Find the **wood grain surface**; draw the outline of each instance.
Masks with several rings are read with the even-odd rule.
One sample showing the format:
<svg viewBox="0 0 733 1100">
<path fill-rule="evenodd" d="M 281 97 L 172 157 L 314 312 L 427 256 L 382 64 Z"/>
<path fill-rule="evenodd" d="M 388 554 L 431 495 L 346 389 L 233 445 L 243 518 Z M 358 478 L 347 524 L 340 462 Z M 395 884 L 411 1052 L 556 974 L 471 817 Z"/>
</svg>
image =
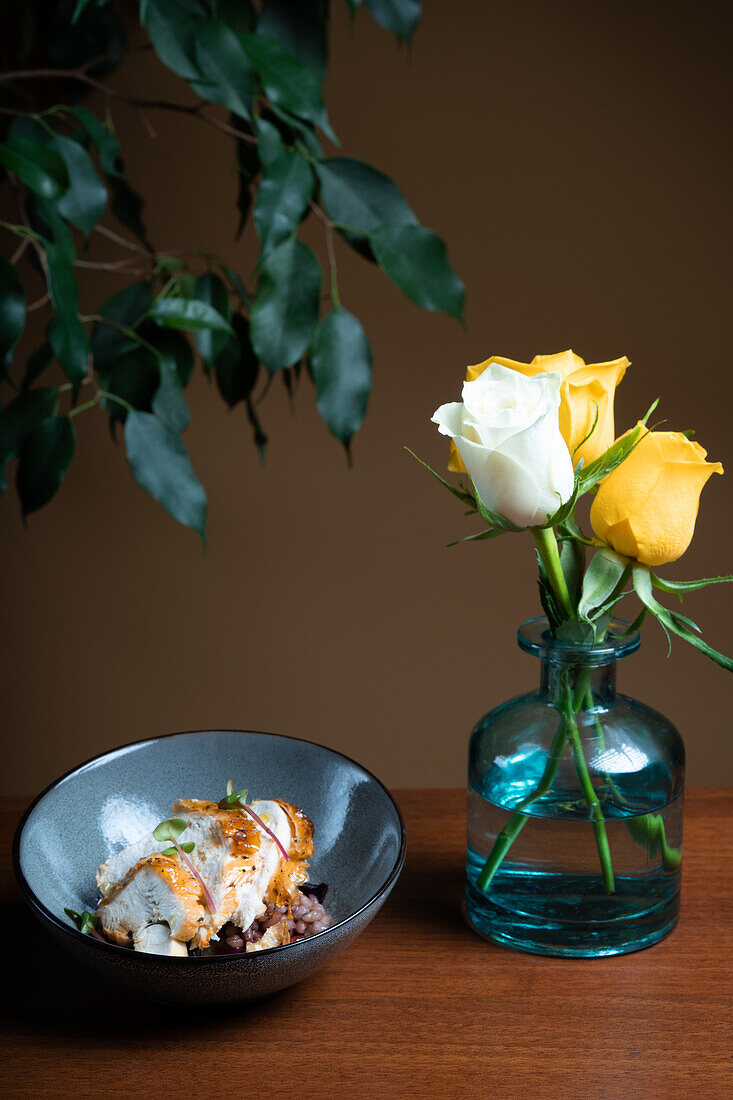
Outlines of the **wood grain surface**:
<svg viewBox="0 0 733 1100">
<path fill-rule="evenodd" d="M 0 1096 L 296 1097 L 460 1097 L 523 1098 L 531 1092 L 542 1097 L 727 1100 L 733 1095 L 731 1010 L 733 941 L 732 790 L 699 788 L 687 794 L 682 920 L 669 938 L 644 952 L 613 958 L 571 961 L 532 957 L 487 944 L 461 921 L 465 796 L 461 791 L 397 791 L 408 829 L 408 855 L 402 876 L 381 913 L 352 946 L 309 980 L 252 1007 L 178 1011 L 142 1001 L 92 980 L 47 938 L 24 907 L 13 878 L 9 854 L 11 835 L 26 800 L 5 798 L 0 804 L 3 857 L 1 895 L 6 955 L 14 982 L 3 1002 Z"/>
</svg>

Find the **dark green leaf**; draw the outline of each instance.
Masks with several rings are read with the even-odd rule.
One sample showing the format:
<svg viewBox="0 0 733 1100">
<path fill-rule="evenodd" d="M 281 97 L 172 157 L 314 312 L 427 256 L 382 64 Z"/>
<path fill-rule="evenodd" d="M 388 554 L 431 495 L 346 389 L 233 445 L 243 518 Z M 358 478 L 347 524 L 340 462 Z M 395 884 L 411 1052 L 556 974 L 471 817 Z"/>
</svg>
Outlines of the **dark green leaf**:
<svg viewBox="0 0 733 1100">
<path fill-rule="evenodd" d="M 226 276 L 235 292 L 239 298 L 241 304 L 245 310 L 249 311 L 251 307 L 251 301 L 249 296 L 239 275 L 231 268 L 222 264 L 222 270 Z"/>
<path fill-rule="evenodd" d="M 75 432 L 71 420 L 65 416 L 56 416 L 44 420 L 35 426 L 25 440 L 21 449 L 16 479 L 16 484 L 24 516 L 40 508 L 52 498 L 65 476 L 74 453 L 75 443 Z"/>
<path fill-rule="evenodd" d="M 109 368 L 100 373 L 100 386 L 106 393 L 119 397 L 121 402 L 109 397 L 102 398 L 102 407 L 109 412 L 111 422 L 124 421 L 128 414 L 127 406 L 146 411 L 151 411 L 153 397 L 158 387 L 160 378 L 156 356 L 146 348 L 137 346 L 111 364 Z"/>
<path fill-rule="evenodd" d="M 175 363 L 181 386 L 185 388 L 189 383 L 193 369 L 194 357 L 191 345 L 183 332 L 174 329 L 160 328 L 151 322 L 142 327 L 142 333 L 146 341 L 153 346 L 163 358 L 167 358 Z"/>
<path fill-rule="evenodd" d="M 71 139 L 58 135 L 48 142 L 48 147 L 58 153 L 65 163 L 68 172 L 69 188 L 56 204 L 56 209 L 67 220 L 87 234 L 91 232 L 103 214 L 107 203 L 107 191 L 95 170 L 89 155 L 83 147 Z"/>
<path fill-rule="evenodd" d="M 275 125 L 259 116 L 255 121 L 255 129 L 258 141 L 259 158 L 263 167 L 267 168 L 281 155 L 284 149 L 283 141 L 279 131 Z"/>
<path fill-rule="evenodd" d="M 0 411 L 0 465 L 16 457 L 24 441 L 33 429 L 41 422 L 55 414 L 58 401 L 58 390 L 54 388 L 40 388 L 23 392 Z"/>
<path fill-rule="evenodd" d="M 275 40 L 260 34 L 240 36 L 245 52 L 259 76 L 266 94 L 272 105 L 283 108 L 287 111 L 318 126 L 329 136 L 335 138 L 328 122 L 318 79 L 311 70 L 293 57 Z"/>
<path fill-rule="evenodd" d="M 270 252 L 296 229 L 306 211 L 314 189 L 314 176 L 308 164 L 298 152 L 283 151 L 266 169 L 259 186 L 253 217 L 261 243 L 260 260 L 264 259 Z"/>
<path fill-rule="evenodd" d="M 310 359 L 316 391 L 317 407 L 332 434 L 348 448 L 353 435 L 359 430 L 363 421 L 371 389 L 372 365 L 371 349 L 360 322 L 342 307 L 336 307 L 318 326 L 312 347 Z"/>
<path fill-rule="evenodd" d="M 328 33 L 327 29 L 328 9 L 327 0 L 298 0 L 297 4 L 289 0 L 264 0 L 262 12 L 257 25 L 257 32 L 276 40 L 294 57 L 312 70 L 321 82 L 324 78 L 328 60 Z"/>
<path fill-rule="evenodd" d="M 28 208 L 29 216 L 32 226 L 45 240 L 53 243 L 61 256 L 72 266 L 77 258 L 75 243 L 69 226 L 59 213 L 56 204 L 38 197 L 31 197 Z"/>
<path fill-rule="evenodd" d="M 166 298 L 155 303 L 149 311 L 148 316 L 161 326 L 196 332 L 208 330 L 227 333 L 232 331 L 230 325 L 218 311 L 206 302 L 193 299 L 177 298 Z"/>
<path fill-rule="evenodd" d="M 197 278 L 194 287 L 194 296 L 198 301 L 206 303 L 214 309 L 223 323 L 223 327 L 217 329 L 207 328 L 195 332 L 194 338 L 199 351 L 206 364 L 210 365 L 225 346 L 232 332 L 230 321 L 231 314 L 228 290 L 219 275 L 208 273 Z"/>
<path fill-rule="evenodd" d="M 106 301 L 98 310 L 99 315 L 113 324 L 96 323 L 93 330 L 90 344 L 94 359 L 95 368 L 102 369 L 138 345 L 132 336 L 120 330 L 118 326 L 132 329 L 138 324 L 152 304 L 153 294 L 153 287 L 150 280 L 143 280 L 127 287 Z"/>
<path fill-rule="evenodd" d="M 111 176 L 119 175 L 117 160 L 120 149 L 120 143 L 113 133 L 87 108 L 78 106 L 70 108 L 71 112 L 81 124 L 98 149 L 100 166 L 105 173 Z"/>
<path fill-rule="evenodd" d="M 243 231 L 252 203 L 252 189 L 253 183 L 260 170 L 259 146 L 256 141 L 250 142 L 239 137 L 235 140 L 236 162 L 238 174 L 237 208 L 239 212 L 239 220 L 234 240 L 239 240 Z M 232 113 L 231 120 L 233 126 L 254 138 L 254 131 L 247 121 Z"/>
<path fill-rule="evenodd" d="M 258 362 L 250 343 L 248 322 L 240 315 L 235 315 L 232 322 L 236 334 L 230 338 L 226 346 L 216 359 L 214 364 L 217 383 L 221 395 L 230 407 L 247 399 L 254 389 L 259 368 Z"/>
<path fill-rule="evenodd" d="M 373 18 L 385 29 L 392 32 L 405 41 L 409 41 L 419 21 L 421 13 L 421 5 L 419 0 L 365 0 L 366 6 Z"/>
<path fill-rule="evenodd" d="M 291 145 L 297 148 L 303 146 L 310 156 L 317 159 L 323 159 L 323 149 L 317 137 L 312 123 L 299 118 L 290 112 L 277 105 L 271 105 L 270 113 L 279 125 L 282 138 L 286 145 Z M 329 135 L 334 143 L 338 144 L 336 137 L 328 130 Z"/>
<path fill-rule="evenodd" d="M 426 310 L 442 310 L 459 320 L 463 319 L 464 285 L 448 264 L 444 242 L 428 229 L 414 225 L 385 225 L 370 234 L 369 240 L 379 265 L 398 287 L 417 305 Z"/>
<path fill-rule="evenodd" d="M 4 144 L 0 144 L 0 163 L 13 172 L 34 192 L 44 198 L 52 200 L 60 198 L 68 189 L 69 179 L 65 162 L 58 153 L 42 144 L 22 138 L 15 137 Z"/>
<path fill-rule="evenodd" d="M 250 335 L 255 353 L 271 372 L 291 365 L 301 358 L 310 344 L 318 319 L 321 283 L 321 268 L 312 250 L 293 237 L 280 244 L 263 262 L 256 300 L 252 304 Z"/>
<path fill-rule="evenodd" d="M 167 427 L 177 435 L 182 433 L 188 427 L 190 420 L 189 410 L 184 396 L 176 360 L 168 355 L 161 355 L 158 364 L 160 381 L 159 386 L 152 400 L 152 410 Z"/>
<path fill-rule="evenodd" d="M 264 463 L 265 454 L 268 441 L 267 437 L 263 430 L 252 400 L 248 398 L 246 401 L 246 406 L 248 418 L 253 430 L 255 446 L 257 447 L 260 462 Z"/>
<path fill-rule="evenodd" d="M 12 360 L 14 349 L 24 329 L 26 298 L 24 290 L 16 271 L 12 264 L 4 258 L 0 256 L 0 365 L 9 366 Z"/>
<path fill-rule="evenodd" d="M 353 158 L 330 158 L 315 166 L 321 185 L 321 201 L 326 212 L 333 222 L 367 234 L 383 225 L 411 224 L 417 226 L 417 219 L 395 184 L 387 176 L 368 165 Z"/>
<path fill-rule="evenodd" d="M 252 105 L 256 88 L 254 72 L 236 35 L 225 23 L 213 20 L 206 20 L 197 24 L 195 38 L 195 57 L 198 68 L 212 86 L 206 97 L 212 101 L 226 105 L 236 114 L 248 120 L 252 118 Z"/>
<path fill-rule="evenodd" d="M 128 414 L 125 425 L 125 446 L 133 475 L 138 484 L 149 493 L 179 522 L 196 530 L 205 543 L 206 495 L 194 472 L 184 445 L 178 437 L 154 415 L 145 412 L 133 411 Z"/>
<path fill-rule="evenodd" d="M 76 390 L 86 374 L 90 349 L 89 338 L 77 315 L 79 295 L 78 285 L 72 264 L 56 245 L 48 245 L 46 251 L 48 266 L 48 289 L 56 314 L 48 326 L 47 336 L 54 353 Z"/>
<path fill-rule="evenodd" d="M 28 359 L 24 376 L 22 382 L 22 387 L 24 391 L 29 390 L 34 381 L 41 375 L 52 362 L 54 357 L 53 351 L 48 342 L 45 342 L 31 354 Z"/>
<path fill-rule="evenodd" d="M 179 75 L 190 81 L 200 81 L 202 75 L 196 63 L 195 52 L 196 37 L 202 23 L 191 17 L 189 6 L 185 6 L 175 0 L 146 0 L 141 6 L 141 21 L 146 28 L 158 57 L 169 68 Z M 203 8 L 198 8 L 202 17 L 206 14 Z"/>
</svg>

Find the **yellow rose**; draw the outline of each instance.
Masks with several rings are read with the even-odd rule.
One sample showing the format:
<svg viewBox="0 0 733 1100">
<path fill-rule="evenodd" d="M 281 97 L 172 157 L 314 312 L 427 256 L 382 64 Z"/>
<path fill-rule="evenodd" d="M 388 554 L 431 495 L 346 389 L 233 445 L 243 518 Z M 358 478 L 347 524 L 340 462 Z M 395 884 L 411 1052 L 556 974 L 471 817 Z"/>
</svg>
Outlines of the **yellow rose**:
<svg viewBox="0 0 733 1100">
<path fill-rule="evenodd" d="M 723 473 L 722 464 L 705 462 L 707 451 L 678 432 L 648 432 L 624 461 L 601 482 L 590 512 L 591 523 L 596 536 L 619 553 L 652 567 L 677 560 L 689 546 L 693 535 L 701 491 L 712 473 Z"/>
<path fill-rule="evenodd" d="M 481 363 L 467 368 L 466 381 L 475 381 L 491 362 L 497 363 L 530 377 L 543 372 L 559 372 L 562 376 L 559 427 L 576 466 L 582 457 L 586 466 L 606 450 L 613 442 L 615 437 L 613 404 L 615 389 L 620 382 L 630 361 L 625 357 L 610 362 L 588 365 L 578 356 L 569 350 L 565 352 L 537 356 L 528 364 L 494 356 Z M 456 450 L 452 444 L 448 468 L 455 472 L 464 472 L 464 467 Z M 581 442 L 591 430 L 598 406 L 598 419 L 590 437 L 580 446 Z"/>
</svg>

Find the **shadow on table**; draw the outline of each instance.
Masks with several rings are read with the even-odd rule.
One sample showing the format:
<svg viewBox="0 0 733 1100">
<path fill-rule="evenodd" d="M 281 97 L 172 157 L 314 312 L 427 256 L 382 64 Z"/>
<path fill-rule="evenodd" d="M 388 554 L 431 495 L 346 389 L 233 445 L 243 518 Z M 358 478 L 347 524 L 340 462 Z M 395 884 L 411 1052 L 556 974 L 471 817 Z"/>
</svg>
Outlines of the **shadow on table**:
<svg viewBox="0 0 733 1100">
<path fill-rule="evenodd" d="M 295 1018 L 302 1009 L 301 986 L 292 987 L 267 997 L 267 1014 L 262 1013 L 261 1002 L 239 1005 L 175 1007 L 146 1000 L 111 983 L 104 982 L 82 967 L 49 937 L 18 898 L 4 906 L 5 926 L 14 930 L 13 951 L 5 963 L 10 970 L 10 991 L 2 1000 L 1 1025 L 6 1038 L 14 1037 L 42 1043 L 46 1046 L 74 1044 L 78 1048 L 123 1048 L 133 1051 L 138 1047 L 149 1048 L 152 1041 L 164 1047 L 169 1043 L 180 1044 L 190 1034 L 198 1044 L 233 1027 L 239 1029 L 244 1021 L 250 1040 L 263 1027 L 271 1026 L 274 1017 Z M 322 972 L 310 976 L 306 984 L 312 991 L 321 976 Z"/>
<path fill-rule="evenodd" d="M 381 914 L 377 917 L 377 921 L 388 920 L 413 929 L 419 924 L 422 933 L 427 932 L 454 940 L 457 935 L 473 940 L 475 935 L 466 924 L 462 909 L 464 893 L 464 868 L 456 861 L 436 856 L 424 850 L 412 853 L 408 851 L 408 856 L 402 873 Z M 407 929 L 401 927 L 399 932 L 401 936 L 408 934 Z"/>
</svg>

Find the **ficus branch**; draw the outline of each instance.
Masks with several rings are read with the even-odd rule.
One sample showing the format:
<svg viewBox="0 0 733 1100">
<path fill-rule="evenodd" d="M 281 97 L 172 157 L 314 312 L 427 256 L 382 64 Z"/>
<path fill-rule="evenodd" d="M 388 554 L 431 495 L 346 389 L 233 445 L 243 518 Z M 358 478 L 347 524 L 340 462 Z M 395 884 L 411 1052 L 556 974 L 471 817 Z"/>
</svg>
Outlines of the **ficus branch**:
<svg viewBox="0 0 733 1100">
<path fill-rule="evenodd" d="M 198 119 L 229 135 L 251 144 L 257 144 L 257 138 L 215 117 L 202 113 L 203 108 L 209 105 L 209 101 L 202 100 L 192 105 L 180 104 L 158 99 L 148 99 L 127 95 L 89 75 L 83 68 L 66 70 L 57 69 L 21 70 L 0 74 L 0 83 L 31 79 L 66 79 L 79 81 L 108 97 L 114 98 L 136 109 L 156 109 L 182 113 Z"/>
<path fill-rule="evenodd" d="M 330 270 L 331 288 L 331 297 L 336 307 L 340 306 L 340 300 L 338 292 L 337 275 L 338 275 L 333 236 L 333 227 L 330 220 L 316 203 L 312 201 L 308 205 L 325 227 L 326 243 Z"/>
</svg>

